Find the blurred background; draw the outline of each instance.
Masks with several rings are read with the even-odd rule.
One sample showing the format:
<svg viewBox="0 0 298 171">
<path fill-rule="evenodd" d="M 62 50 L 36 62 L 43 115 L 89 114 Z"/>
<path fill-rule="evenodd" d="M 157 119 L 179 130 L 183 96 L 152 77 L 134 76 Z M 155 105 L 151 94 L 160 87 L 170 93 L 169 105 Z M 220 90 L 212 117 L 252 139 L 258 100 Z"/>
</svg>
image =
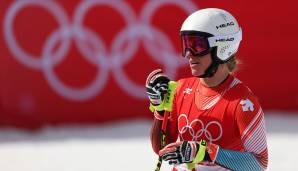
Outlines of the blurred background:
<svg viewBox="0 0 298 171">
<path fill-rule="evenodd" d="M 150 1 L 140 0 L 88 0 L 84 1 L 50 0 L 0 0 L 0 170 L 8 171 L 21 170 L 68 170 L 72 171 L 87 170 L 154 170 L 156 158 L 151 149 L 149 139 L 150 125 L 153 117 L 149 110 L 144 85 L 148 73 L 157 68 L 161 68 L 174 80 L 191 76 L 185 60 L 181 57 L 179 31 L 182 23 L 187 16 L 196 10 L 209 7 L 223 8 L 235 16 L 243 30 L 243 37 L 237 57 L 241 62 L 236 76 L 252 90 L 258 98 L 265 112 L 268 134 L 269 154 L 269 170 L 289 169 L 294 170 L 298 167 L 289 151 L 298 152 L 294 144 L 298 142 L 298 77 L 296 43 L 298 38 L 297 5 L 296 1 L 273 2 L 268 0 L 260 1 L 246 1 L 154 0 Z M 120 154 L 124 156 L 118 161 L 114 158 Z M 294 146 L 289 150 L 282 150 L 286 146 Z"/>
</svg>

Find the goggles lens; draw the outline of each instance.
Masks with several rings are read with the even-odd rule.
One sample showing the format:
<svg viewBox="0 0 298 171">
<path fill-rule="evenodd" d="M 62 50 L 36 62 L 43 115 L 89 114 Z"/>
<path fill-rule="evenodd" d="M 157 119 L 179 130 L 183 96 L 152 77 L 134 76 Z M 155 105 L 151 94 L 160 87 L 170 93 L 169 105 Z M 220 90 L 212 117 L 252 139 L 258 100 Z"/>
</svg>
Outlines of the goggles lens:
<svg viewBox="0 0 298 171">
<path fill-rule="evenodd" d="M 189 51 L 195 56 L 203 56 L 207 54 L 210 50 L 208 40 L 206 37 L 195 35 L 181 35 L 182 49 L 182 56 L 185 57 L 187 52 L 188 51 Z"/>
</svg>

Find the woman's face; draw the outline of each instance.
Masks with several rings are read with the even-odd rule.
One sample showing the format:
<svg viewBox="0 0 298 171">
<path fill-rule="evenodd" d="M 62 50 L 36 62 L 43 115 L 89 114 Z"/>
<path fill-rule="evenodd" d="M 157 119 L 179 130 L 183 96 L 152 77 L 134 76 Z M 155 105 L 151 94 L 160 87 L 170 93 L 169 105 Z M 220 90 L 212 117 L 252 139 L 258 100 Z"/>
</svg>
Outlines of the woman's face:
<svg viewBox="0 0 298 171">
<path fill-rule="evenodd" d="M 199 76 L 204 74 L 205 70 L 209 67 L 212 62 L 211 55 L 210 53 L 206 55 L 199 57 L 194 56 L 188 51 L 185 56 L 188 59 L 190 68 L 193 76 Z"/>
</svg>

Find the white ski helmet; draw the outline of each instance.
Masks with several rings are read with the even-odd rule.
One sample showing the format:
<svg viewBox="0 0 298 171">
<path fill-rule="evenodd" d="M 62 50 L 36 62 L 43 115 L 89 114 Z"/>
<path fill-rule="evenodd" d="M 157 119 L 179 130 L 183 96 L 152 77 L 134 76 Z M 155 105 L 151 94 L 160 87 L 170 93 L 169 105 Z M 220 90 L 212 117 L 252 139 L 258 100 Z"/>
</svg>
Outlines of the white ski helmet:
<svg viewBox="0 0 298 171">
<path fill-rule="evenodd" d="M 224 10 L 215 8 L 205 8 L 207 9 L 202 9 L 195 12 L 190 15 L 186 19 L 183 23 L 181 28 L 180 33 L 182 40 L 183 49 L 182 50 L 184 55 L 188 49 L 186 39 L 184 39 L 185 35 L 189 35 L 193 36 L 197 35 L 203 37 L 207 45 L 203 46 L 204 48 L 208 48 L 211 53 L 213 60 L 213 66 L 210 70 L 214 70 L 212 75 L 207 73 L 207 76 L 212 76 L 216 72 L 217 68 L 220 63 L 224 63 L 231 59 L 237 51 L 239 46 L 242 39 L 242 31 L 237 22 L 235 18 L 228 12 Z M 200 55 L 201 56 L 207 54 L 207 53 Z M 201 40 L 199 44 L 202 44 Z"/>
</svg>

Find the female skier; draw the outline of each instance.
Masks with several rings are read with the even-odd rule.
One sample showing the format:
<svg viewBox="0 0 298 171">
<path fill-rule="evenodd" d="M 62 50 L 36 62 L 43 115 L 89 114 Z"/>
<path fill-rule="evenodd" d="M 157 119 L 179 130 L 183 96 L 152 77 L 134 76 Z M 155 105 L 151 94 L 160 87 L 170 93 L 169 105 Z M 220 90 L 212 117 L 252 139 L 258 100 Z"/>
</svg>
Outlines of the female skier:
<svg viewBox="0 0 298 171">
<path fill-rule="evenodd" d="M 237 62 L 235 56 L 242 38 L 242 31 L 234 17 L 228 12 L 221 9 L 210 8 L 197 11 L 189 16 L 182 25 L 180 33 L 182 45 L 182 56 L 188 60 L 193 77 L 182 79 L 177 81 L 177 86 L 174 92 L 174 97 L 171 103 L 172 109 L 168 117 L 164 118 L 165 110 L 165 98 L 169 93 L 167 94 L 169 79 L 160 69 L 150 73 L 146 82 L 147 93 L 150 101 L 150 107 L 154 113 L 155 118 L 153 124 L 151 132 L 151 141 L 153 149 L 163 160 L 174 166 L 172 171 L 184 171 L 188 170 L 197 171 L 230 170 L 253 171 L 266 170 L 268 162 L 268 154 L 264 121 L 264 114 L 257 99 L 250 89 L 234 76 L 232 74 L 236 67 Z M 160 132 L 163 120 L 167 120 L 165 135 L 166 146 L 162 148 Z"/>
</svg>

